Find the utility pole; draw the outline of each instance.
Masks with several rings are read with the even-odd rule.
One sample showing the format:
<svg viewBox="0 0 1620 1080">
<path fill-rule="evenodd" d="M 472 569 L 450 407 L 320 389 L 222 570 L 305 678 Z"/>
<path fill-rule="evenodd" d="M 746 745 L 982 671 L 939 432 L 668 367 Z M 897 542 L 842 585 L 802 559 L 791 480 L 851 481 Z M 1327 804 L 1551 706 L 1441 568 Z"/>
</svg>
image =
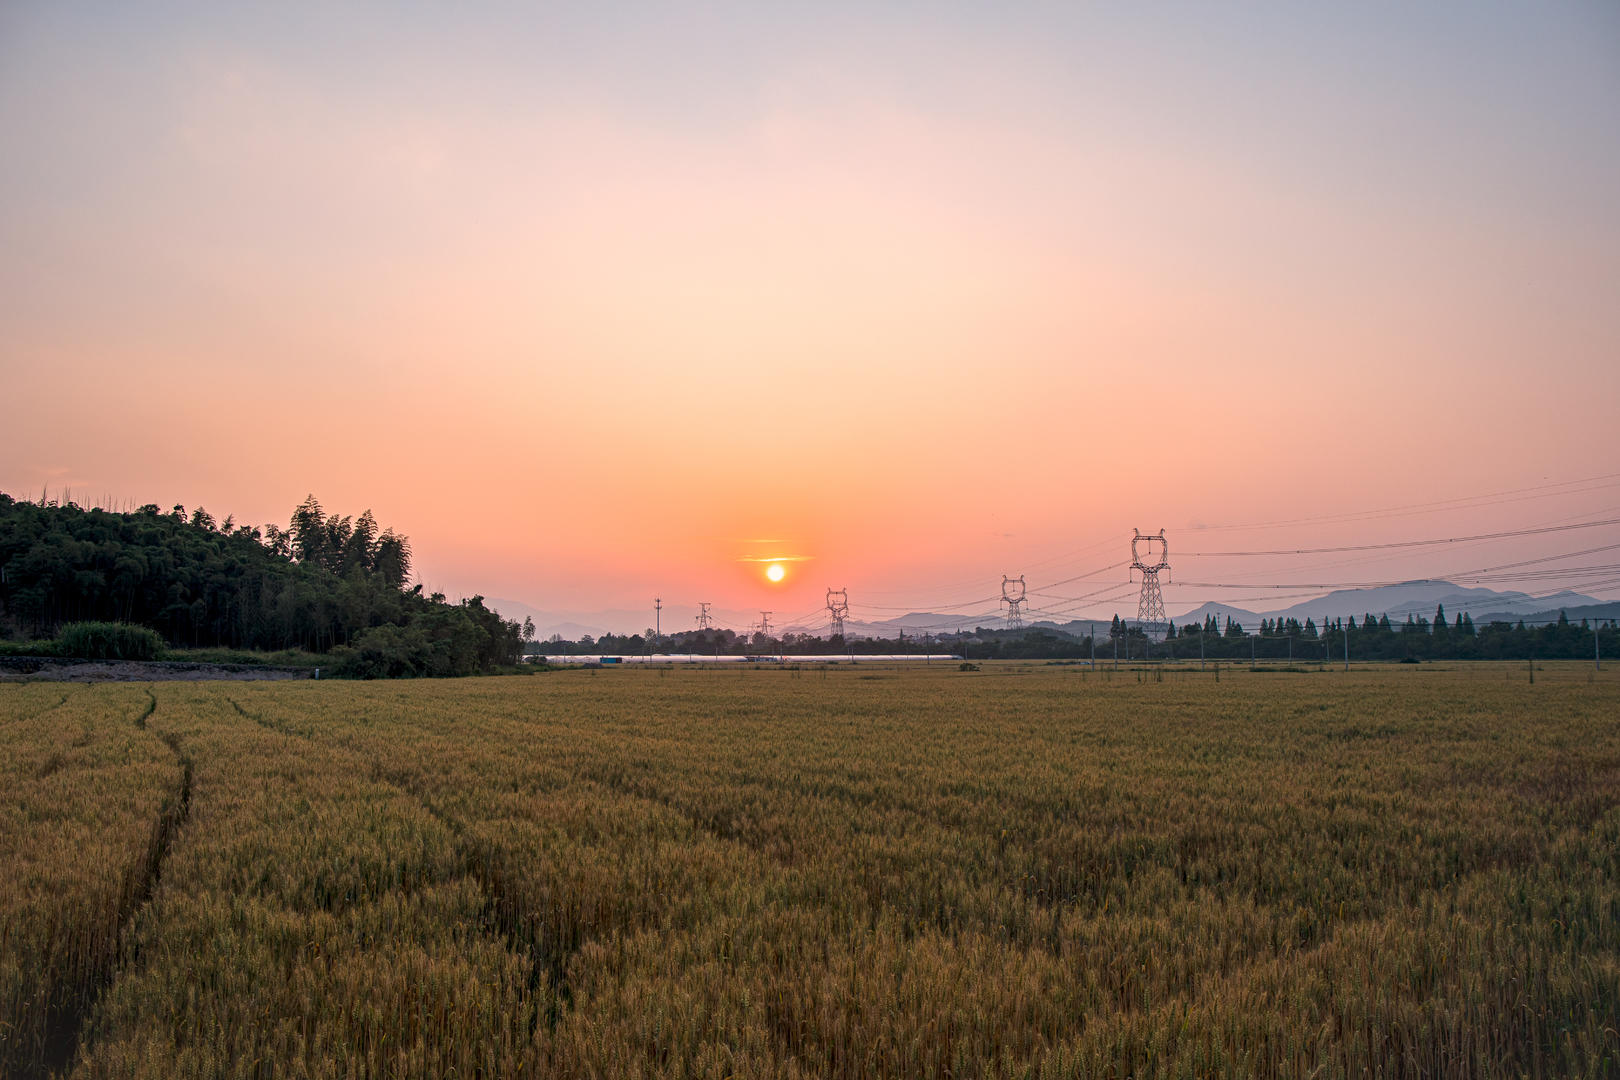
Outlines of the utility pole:
<svg viewBox="0 0 1620 1080">
<path fill-rule="evenodd" d="M 1348 623 L 1342 629 L 1344 636 L 1344 671 L 1348 673 L 1349 669 L 1348 642 Z"/>
<path fill-rule="evenodd" d="M 1601 670 L 1599 631 L 1600 625 L 1600 620 L 1595 617 L 1593 619 L 1594 643 L 1594 662 L 1595 670 Z"/>
<path fill-rule="evenodd" d="M 1090 656 L 1089 665 L 1091 669 L 1095 670 L 1095 635 L 1094 624 L 1088 622 L 1088 635 Z"/>
<path fill-rule="evenodd" d="M 655 597 L 655 640 L 661 636 L 661 598 Z"/>
<path fill-rule="evenodd" d="M 1201 626 L 1199 635 L 1200 649 L 1200 671 L 1204 671 L 1205 659 L 1205 639 L 1207 632 Z"/>
</svg>

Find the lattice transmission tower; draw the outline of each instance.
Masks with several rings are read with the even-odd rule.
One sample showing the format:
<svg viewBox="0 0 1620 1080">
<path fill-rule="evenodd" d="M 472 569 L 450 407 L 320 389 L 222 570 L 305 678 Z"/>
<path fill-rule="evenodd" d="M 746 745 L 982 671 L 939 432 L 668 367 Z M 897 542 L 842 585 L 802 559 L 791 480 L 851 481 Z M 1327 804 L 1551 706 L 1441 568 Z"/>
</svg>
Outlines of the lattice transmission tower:
<svg viewBox="0 0 1620 1080">
<path fill-rule="evenodd" d="M 770 620 L 771 611 L 761 611 L 760 634 L 769 640 L 771 631 Z"/>
<path fill-rule="evenodd" d="M 711 602 L 700 602 L 700 612 L 695 618 L 698 630 L 706 630 L 712 627 L 712 619 L 709 613 Z"/>
<path fill-rule="evenodd" d="M 849 613 L 849 606 L 847 596 L 847 589 L 835 590 L 828 588 L 826 595 L 826 605 L 829 616 L 831 636 L 838 637 L 844 635 L 844 623 Z"/>
<path fill-rule="evenodd" d="M 1143 534 L 1137 529 L 1131 542 L 1132 570 L 1142 575 L 1137 623 L 1149 638 L 1162 638 L 1166 631 L 1166 618 L 1159 578 L 1160 571 L 1169 572 L 1168 552 L 1164 529 L 1157 534 Z"/>
<path fill-rule="evenodd" d="M 1009 628 L 1021 628 L 1023 624 L 1022 607 L 1026 598 L 1026 586 L 1022 575 L 1015 579 L 1005 575 L 1003 577 L 1001 603 L 1007 604 L 1008 612 L 1006 617 Z"/>
</svg>

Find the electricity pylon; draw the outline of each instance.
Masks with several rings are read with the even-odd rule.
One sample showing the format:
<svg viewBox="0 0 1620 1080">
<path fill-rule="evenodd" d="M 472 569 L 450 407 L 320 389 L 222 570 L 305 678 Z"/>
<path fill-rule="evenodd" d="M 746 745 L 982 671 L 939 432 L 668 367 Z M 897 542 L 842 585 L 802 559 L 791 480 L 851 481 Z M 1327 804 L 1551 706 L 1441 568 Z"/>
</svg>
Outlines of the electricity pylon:
<svg viewBox="0 0 1620 1080">
<path fill-rule="evenodd" d="M 705 630 L 710 628 L 712 624 L 712 620 L 709 611 L 712 603 L 706 602 L 700 602 L 701 611 L 695 618 L 699 630 Z"/>
<path fill-rule="evenodd" d="M 842 636 L 844 632 L 844 622 L 850 612 L 847 597 L 847 588 L 835 591 L 828 588 L 826 594 L 827 600 L 826 604 L 829 615 L 832 636 Z"/>
<path fill-rule="evenodd" d="M 1022 628 L 1022 606 L 1025 602 L 1026 586 L 1022 575 L 1015 579 L 1004 574 L 1001 602 L 1008 606 L 1007 621 L 1009 628 Z"/>
<path fill-rule="evenodd" d="M 1138 614 L 1138 624 L 1149 638 L 1162 637 L 1166 629 L 1166 617 L 1158 573 L 1170 570 L 1165 532 L 1162 528 L 1158 534 L 1143 534 L 1137 529 L 1131 543 L 1132 559 L 1131 569 L 1141 573 L 1142 577 Z"/>
</svg>

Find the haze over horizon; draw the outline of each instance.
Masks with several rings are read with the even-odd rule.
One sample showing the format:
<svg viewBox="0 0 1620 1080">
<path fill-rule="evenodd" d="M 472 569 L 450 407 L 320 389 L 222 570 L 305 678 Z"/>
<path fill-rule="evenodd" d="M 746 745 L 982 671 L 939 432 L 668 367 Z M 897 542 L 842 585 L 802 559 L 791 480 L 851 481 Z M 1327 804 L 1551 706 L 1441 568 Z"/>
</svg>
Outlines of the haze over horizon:
<svg viewBox="0 0 1620 1080">
<path fill-rule="evenodd" d="M 1598 4 L 1444 4 L 1092 10 L 1053 5 L 913 11 L 857 5 L 601 5 L 573 12 L 311 4 L 242 12 L 201 5 L 12 5 L 0 13 L 0 366 L 9 405 L 0 433 L 0 492 L 207 508 L 240 521 L 283 522 L 306 494 L 409 534 L 427 587 L 569 611 L 648 607 L 655 594 L 684 629 L 697 602 L 793 615 L 846 586 L 858 618 L 933 610 L 993 594 L 1003 572 L 1079 597 L 1123 575 L 1131 529 L 1170 533 L 1173 608 L 1256 595 L 1195 584 L 1301 585 L 1496 573 L 1493 588 L 1617 597 L 1615 526 L 1359 552 L 1276 553 L 1492 534 L 1620 518 L 1620 476 L 1606 467 L 1620 400 L 1620 8 Z M 772 556 L 788 571 L 779 585 L 762 577 Z"/>
</svg>

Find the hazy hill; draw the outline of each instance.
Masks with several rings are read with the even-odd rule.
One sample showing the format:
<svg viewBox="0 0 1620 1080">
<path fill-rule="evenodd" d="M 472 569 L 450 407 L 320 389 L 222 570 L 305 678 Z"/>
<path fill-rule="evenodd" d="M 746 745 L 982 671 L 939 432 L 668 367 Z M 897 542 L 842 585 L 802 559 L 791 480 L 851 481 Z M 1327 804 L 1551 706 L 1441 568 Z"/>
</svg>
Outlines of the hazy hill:
<svg viewBox="0 0 1620 1080">
<path fill-rule="evenodd" d="M 1540 610 L 1598 603 L 1597 599 L 1567 591 L 1539 598 L 1520 592 L 1465 587 L 1444 581 L 1416 581 L 1377 588 L 1334 591 L 1319 599 L 1302 602 L 1291 607 L 1264 613 L 1267 618 L 1296 618 L 1303 622 L 1308 616 L 1320 621 L 1324 615 L 1334 617 L 1354 615 L 1359 619 L 1364 613 L 1387 614 L 1392 622 L 1404 622 L 1409 615 L 1422 618 L 1432 618 L 1437 606 L 1443 604 L 1450 619 L 1465 612 L 1477 620 L 1478 614 L 1490 611 L 1528 614 Z"/>
<path fill-rule="evenodd" d="M 1608 602 L 1551 608 L 1526 614 L 1512 611 L 1494 611 L 1482 613 L 1470 613 L 1477 626 L 1494 621 L 1515 623 L 1521 620 L 1529 626 L 1556 622 L 1561 614 L 1574 624 L 1584 620 L 1620 620 L 1620 602 Z"/>
<path fill-rule="evenodd" d="M 1251 631 L 1260 621 L 1262 616 L 1255 612 L 1211 601 L 1171 619 L 1178 627 L 1193 624 L 1200 624 L 1209 615 L 1214 614 L 1219 628 L 1224 629 L 1227 617 L 1231 618 Z"/>
<path fill-rule="evenodd" d="M 1004 617 L 998 614 L 988 615 L 983 611 L 966 615 L 923 612 L 913 612 L 893 619 L 867 623 L 847 622 L 846 634 L 867 633 L 875 637 L 896 637 L 903 632 L 909 634 L 939 634 L 973 630 L 979 627 L 1005 628 Z"/>
</svg>

